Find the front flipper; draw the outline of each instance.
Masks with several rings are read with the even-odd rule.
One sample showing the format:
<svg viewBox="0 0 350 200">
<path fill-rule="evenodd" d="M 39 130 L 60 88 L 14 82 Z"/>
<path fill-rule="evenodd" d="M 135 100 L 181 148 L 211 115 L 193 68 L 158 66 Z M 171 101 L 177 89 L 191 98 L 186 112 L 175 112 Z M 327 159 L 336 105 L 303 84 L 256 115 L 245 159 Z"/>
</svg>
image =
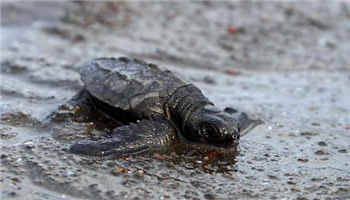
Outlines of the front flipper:
<svg viewBox="0 0 350 200">
<path fill-rule="evenodd" d="M 71 146 L 70 151 L 73 153 L 89 155 L 94 156 L 105 156 L 110 155 L 117 156 L 129 155 L 152 151 L 157 151 L 165 149 L 169 147 L 176 139 L 176 129 L 169 121 L 164 119 L 158 120 L 143 120 L 132 124 L 119 127 L 113 130 L 110 138 L 106 138 L 95 141 L 89 140 L 85 140 L 77 143 Z"/>
</svg>

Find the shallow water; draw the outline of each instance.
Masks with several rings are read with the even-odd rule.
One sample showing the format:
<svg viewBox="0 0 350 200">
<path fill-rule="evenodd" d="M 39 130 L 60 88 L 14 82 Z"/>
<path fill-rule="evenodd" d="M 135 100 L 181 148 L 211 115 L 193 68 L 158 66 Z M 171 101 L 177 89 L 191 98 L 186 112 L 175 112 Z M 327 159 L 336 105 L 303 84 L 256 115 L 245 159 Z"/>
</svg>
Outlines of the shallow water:
<svg viewBox="0 0 350 200">
<path fill-rule="evenodd" d="M 62 23 L 60 19 L 67 8 L 71 13 L 80 8 L 67 4 L 54 5 L 44 4 L 42 16 L 30 18 L 36 7 L 30 4 L 2 4 L 2 17 L 12 9 L 21 9 L 17 17 L 7 19 L 1 25 L 0 124 L 0 184 L 0 199 L 88 199 L 135 199 L 298 199 L 350 199 L 350 88 L 350 60 L 347 55 L 350 45 L 348 39 L 350 35 L 349 12 L 344 9 L 349 4 L 336 2 L 327 4 L 267 3 L 235 3 L 231 5 L 210 3 L 178 4 L 158 3 L 117 4 L 118 14 L 115 18 L 107 15 L 115 24 L 82 24 Z M 266 122 L 241 138 L 238 152 L 222 160 L 210 161 L 217 156 L 210 154 L 173 153 L 146 155 L 115 159 L 105 159 L 69 154 L 67 150 L 73 141 L 86 137 L 98 137 L 101 132 L 88 124 L 65 122 L 42 127 L 48 115 L 70 99 L 82 86 L 77 69 L 79 63 L 100 56 L 119 56 L 124 55 L 141 58 L 176 72 L 180 77 L 194 83 L 214 102 L 221 108 L 232 106 Z M 245 27 L 245 32 L 232 34 L 227 32 L 227 27 L 233 25 Z M 60 11 L 56 13 L 50 12 L 52 8 Z M 90 14 L 89 19 L 93 21 L 94 15 Z"/>
</svg>

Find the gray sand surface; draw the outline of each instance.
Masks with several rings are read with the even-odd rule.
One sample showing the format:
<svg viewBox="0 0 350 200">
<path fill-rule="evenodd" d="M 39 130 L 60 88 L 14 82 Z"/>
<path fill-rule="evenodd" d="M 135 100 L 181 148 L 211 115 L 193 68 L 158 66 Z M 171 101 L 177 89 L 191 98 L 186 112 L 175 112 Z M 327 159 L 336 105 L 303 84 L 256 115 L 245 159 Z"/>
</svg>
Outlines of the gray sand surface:
<svg viewBox="0 0 350 200">
<path fill-rule="evenodd" d="M 346 2 L 315 1 L 311 2 L 249 2 L 145 3 L 106 3 L 102 4 L 1 2 L 0 141 L 0 199 L 36 199 L 40 200 L 83 199 L 350 199 L 350 4 Z M 67 152 L 69 145 L 85 136 L 87 125 L 71 124 L 62 124 L 44 129 L 38 127 L 48 115 L 72 97 L 82 86 L 77 68 L 80 63 L 101 56 L 128 56 L 146 60 L 175 71 L 179 77 L 194 83 L 219 107 L 232 106 L 266 122 L 241 139 L 238 155 L 230 157 L 232 162 L 224 161 L 215 165 L 205 164 L 205 157 L 190 161 L 177 154 L 176 160 L 168 159 L 169 155 L 145 155 L 109 160 L 74 155 Z"/>
</svg>

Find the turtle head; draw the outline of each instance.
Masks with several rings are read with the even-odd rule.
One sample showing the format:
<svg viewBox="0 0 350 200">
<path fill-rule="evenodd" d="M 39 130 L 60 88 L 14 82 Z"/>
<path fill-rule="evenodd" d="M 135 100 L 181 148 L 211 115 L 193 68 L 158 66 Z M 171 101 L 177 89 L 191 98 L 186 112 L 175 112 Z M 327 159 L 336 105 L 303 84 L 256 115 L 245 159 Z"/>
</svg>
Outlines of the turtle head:
<svg viewBox="0 0 350 200">
<path fill-rule="evenodd" d="M 212 105 L 206 105 L 193 114 L 190 121 L 191 139 L 202 142 L 221 146 L 238 142 L 240 136 L 246 133 L 253 128 L 261 123 L 260 120 L 253 120 L 248 117 L 247 114 L 238 111 L 232 108 L 226 108 L 222 110 Z"/>
</svg>

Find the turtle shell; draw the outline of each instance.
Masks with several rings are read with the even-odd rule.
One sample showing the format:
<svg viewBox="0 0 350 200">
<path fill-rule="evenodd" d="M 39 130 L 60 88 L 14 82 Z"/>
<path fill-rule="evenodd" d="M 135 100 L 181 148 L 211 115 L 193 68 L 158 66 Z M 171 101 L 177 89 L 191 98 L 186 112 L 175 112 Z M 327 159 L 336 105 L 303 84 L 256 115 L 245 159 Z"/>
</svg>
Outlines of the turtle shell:
<svg viewBox="0 0 350 200">
<path fill-rule="evenodd" d="M 98 58 L 84 64 L 80 68 L 81 78 L 87 90 L 97 99 L 110 105 L 127 111 L 131 109 L 134 109 L 146 101 L 148 102 L 147 107 L 157 107 L 161 108 L 163 106 L 161 100 L 171 95 L 179 87 L 186 85 L 186 83 L 177 77 L 171 72 L 167 70 L 163 71 L 153 64 L 148 64 L 142 61 L 122 57 L 120 58 Z"/>
</svg>

